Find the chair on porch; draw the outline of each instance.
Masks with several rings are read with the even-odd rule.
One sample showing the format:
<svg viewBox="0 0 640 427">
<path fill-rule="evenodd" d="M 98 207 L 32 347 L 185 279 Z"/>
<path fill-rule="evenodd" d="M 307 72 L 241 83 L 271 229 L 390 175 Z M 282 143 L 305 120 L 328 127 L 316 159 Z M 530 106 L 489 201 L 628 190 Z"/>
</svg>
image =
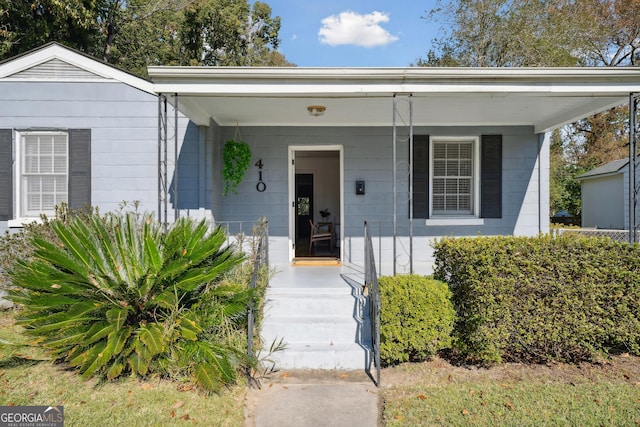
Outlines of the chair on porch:
<svg viewBox="0 0 640 427">
<path fill-rule="evenodd" d="M 313 246 L 315 242 L 322 241 L 329 241 L 330 249 L 333 252 L 333 231 L 330 227 L 328 231 L 321 231 L 318 225 L 315 225 L 310 218 L 309 221 L 311 227 L 310 236 L 309 251 L 309 255 L 311 255 L 313 250 Z"/>
</svg>

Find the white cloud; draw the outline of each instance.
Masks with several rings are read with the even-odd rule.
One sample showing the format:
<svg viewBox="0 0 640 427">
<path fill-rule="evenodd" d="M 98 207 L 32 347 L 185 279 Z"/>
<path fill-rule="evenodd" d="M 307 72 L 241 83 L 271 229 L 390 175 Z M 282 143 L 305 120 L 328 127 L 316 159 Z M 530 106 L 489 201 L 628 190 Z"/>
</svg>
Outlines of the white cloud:
<svg viewBox="0 0 640 427">
<path fill-rule="evenodd" d="M 353 45 L 367 47 L 383 46 L 398 40 L 398 37 L 391 34 L 379 24 L 389 22 L 389 16 L 387 13 L 375 11 L 369 14 L 362 15 L 352 11 L 345 11 L 337 15 L 332 15 L 322 20 L 322 26 L 319 31 L 318 35 L 321 43 L 332 46 L 343 45 Z"/>
</svg>

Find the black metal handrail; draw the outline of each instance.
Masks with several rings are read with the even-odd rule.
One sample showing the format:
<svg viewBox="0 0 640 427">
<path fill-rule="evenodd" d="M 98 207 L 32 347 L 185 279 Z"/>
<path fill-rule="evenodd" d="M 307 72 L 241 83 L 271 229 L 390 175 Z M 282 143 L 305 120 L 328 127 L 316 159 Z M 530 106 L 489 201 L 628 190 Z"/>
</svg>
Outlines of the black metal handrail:
<svg viewBox="0 0 640 427">
<path fill-rule="evenodd" d="M 366 220 L 364 223 L 365 245 L 365 252 L 364 256 L 365 260 L 365 288 L 367 296 L 369 309 L 369 317 L 371 328 L 371 334 L 373 358 L 376 368 L 376 386 L 380 387 L 380 309 L 380 298 L 374 253 L 370 231 Z M 371 367 L 369 364 L 368 368 L 369 372 Z"/>
<path fill-rule="evenodd" d="M 216 225 L 225 228 L 227 236 L 227 244 L 231 244 L 234 234 L 240 250 L 249 249 L 252 258 L 252 268 L 249 286 L 251 290 L 255 289 L 258 285 L 259 276 L 260 270 L 264 267 L 269 268 L 268 229 L 268 222 L 264 217 L 256 223 L 250 223 L 243 221 L 226 221 L 216 222 Z M 251 358 L 255 357 L 254 345 L 256 308 L 252 297 L 247 308 L 247 355 Z M 250 365 L 246 370 L 248 385 L 251 386 L 254 382 Z M 245 231 L 251 229 L 252 231 L 252 239 L 247 241 Z M 243 244 L 250 243 L 248 248 Z"/>
<path fill-rule="evenodd" d="M 255 289 L 257 285 L 259 272 L 262 267 L 266 265 L 268 269 L 268 222 L 263 218 L 258 224 L 253 227 L 254 241 L 253 250 L 255 255 L 250 282 L 250 289 Z M 254 299 L 252 298 L 248 307 L 247 328 L 247 354 L 252 359 L 255 355 L 253 346 L 255 323 L 255 312 Z M 249 386 L 252 385 L 251 367 L 247 367 L 247 377 Z"/>
</svg>

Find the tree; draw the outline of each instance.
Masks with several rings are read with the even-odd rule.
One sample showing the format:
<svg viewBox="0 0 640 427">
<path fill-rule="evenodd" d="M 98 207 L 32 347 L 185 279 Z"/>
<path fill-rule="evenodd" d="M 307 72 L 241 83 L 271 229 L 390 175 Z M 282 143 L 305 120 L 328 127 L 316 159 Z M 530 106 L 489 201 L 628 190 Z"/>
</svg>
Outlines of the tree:
<svg viewBox="0 0 640 427">
<path fill-rule="evenodd" d="M 185 65 L 240 65 L 244 66 L 261 65 L 270 65 L 271 53 L 276 51 L 279 43 L 278 34 L 280 27 L 280 17 L 271 18 L 271 8 L 266 3 L 256 2 L 251 8 L 246 0 L 211 0 L 194 4 L 185 11 L 183 24 L 180 31 L 180 37 L 183 42 L 183 48 L 181 62 Z"/>
<path fill-rule="evenodd" d="M 141 76 L 147 76 L 147 65 L 181 65 L 179 59 L 179 53 L 181 49 L 181 41 L 177 36 L 183 21 L 183 11 L 195 0 L 128 0 L 125 8 L 120 5 L 104 11 L 101 20 L 104 34 L 103 38 L 102 55 L 104 60 Z"/>
<path fill-rule="evenodd" d="M 94 24 L 94 18 L 98 0 L 0 0 L 0 58 L 10 57 L 32 49 L 51 41 L 57 41 L 85 52 L 90 52 L 92 45 L 92 41 L 97 34 L 97 29 Z"/>
<path fill-rule="evenodd" d="M 443 6 L 440 0 L 440 7 L 430 11 L 426 19 L 448 23 L 448 27 L 441 38 L 436 38 L 433 42 L 434 48 L 428 52 L 426 60 L 419 61 L 420 65 L 439 65 L 440 61 L 459 66 L 490 67 L 519 66 L 560 66 L 579 65 L 577 58 L 573 57 L 571 49 L 566 46 L 566 36 L 561 17 L 554 13 L 550 13 L 548 7 L 551 1 L 545 0 L 534 1 L 526 0 L 460 0 L 447 3 Z"/>
<path fill-rule="evenodd" d="M 139 75 L 146 76 L 147 65 L 252 65 L 292 66 L 277 49 L 279 42 L 280 18 L 271 16 L 272 11 L 268 3 L 256 2 L 251 6 L 247 0 L 0 0 L 0 60 L 40 46 L 48 41 L 56 41 L 89 54 Z"/>
</svg>

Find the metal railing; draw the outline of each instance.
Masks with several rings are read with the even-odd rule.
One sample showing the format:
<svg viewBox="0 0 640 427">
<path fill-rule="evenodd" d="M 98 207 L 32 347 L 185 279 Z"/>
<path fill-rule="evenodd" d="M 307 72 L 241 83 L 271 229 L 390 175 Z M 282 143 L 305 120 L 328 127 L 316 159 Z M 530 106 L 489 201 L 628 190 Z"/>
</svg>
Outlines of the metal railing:
<svg viewBox="0 0 640 427">
<path fill-rule="evenodd" d="M 235 241 L 241 250 L 248 251 L 250 255 L 252 266 L 249 286 L 253 291 L 258 285 L 260 270 L 264 267 L 269 268 L 268 227 L 268 220 L 262 219 L 256 223 L 252 223 L 241 221 L 217 222 L 216 225 L 225 228 L 227 235 L 227 245 L 232 243 L 232 236 L 235 236 Z M 247 355 L 251 358 L 255 357 L 254 344 L 255 330 L 256 308 L 252 297 L 247 308 Z M 250 365 L 246 370 L 248 385 L 252 386 L 254 382 Z M 251 230 L 251 237 L 247 238 L 245 230 Z"/>
<path fill-rule="evenodd" d="M 376 368 L 376 376 L 375 381 L 378 388 L 380 385 L 380 315 L 381 310 L 380 305 L 380 298 L 374 253 L 369 226 L 366 220 L 364 223 L 365 245 L 365 253 L 364 255 L 365 263 L 364 267 L 365 271 L 365 294 L 367 295 L 369 310 L 369 317 L 371 328 L 371 335 L 373 358 Z M 370 373 L 370 364 L 367 368 Z"/>
</svg>

